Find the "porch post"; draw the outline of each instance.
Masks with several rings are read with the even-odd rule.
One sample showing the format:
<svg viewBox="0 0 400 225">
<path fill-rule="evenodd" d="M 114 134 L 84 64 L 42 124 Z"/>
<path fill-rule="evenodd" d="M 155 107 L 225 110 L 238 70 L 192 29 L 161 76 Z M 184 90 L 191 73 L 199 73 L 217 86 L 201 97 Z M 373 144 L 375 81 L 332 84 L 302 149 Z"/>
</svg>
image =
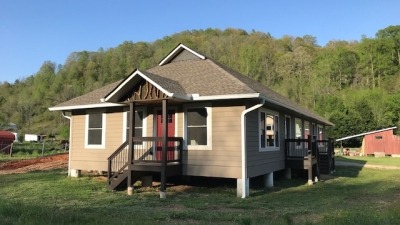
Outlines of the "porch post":
<svg viewBox="0 0 400 225">
<path fill-rule="evenodd" d="M 128 156 L 128 161 L 129 163 L 128 170 L 132 169 L 130 167 L 130 166 L 132 163 L 134 147 L 132 146 L 134 145 L 133 140 L 134 134 L 135 114 L 135 102 L 133 101 L 130 102 L 129 117 L 129 133 L 127 138 L 128 138 L 129 147 Z M 133 193 L 132 174 L 131 170 L 128 174 L 127 191 L 128 195 L 132 195 Z"/>
<path fill-rule="evenodd" d="M 161 179 L 160 194 L 160 198 L 166 198 L 166 173 L 167 157 L 168 127 L 168 122 L 167 113 L 168 115 L 167 106 L 167 99 L 163 99 L 162 102 L 162 122 L 163 120 L 162 127 L 162 150 Z"/>
</svg>

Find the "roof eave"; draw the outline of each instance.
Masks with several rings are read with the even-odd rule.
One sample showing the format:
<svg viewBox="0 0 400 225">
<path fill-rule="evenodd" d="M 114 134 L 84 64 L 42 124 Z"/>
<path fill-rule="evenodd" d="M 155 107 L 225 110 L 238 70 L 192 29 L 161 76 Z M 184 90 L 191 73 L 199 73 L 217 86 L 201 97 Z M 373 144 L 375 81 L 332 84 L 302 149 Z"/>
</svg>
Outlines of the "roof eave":
<svg viewBox="0 0 400 225">
<path fill-rule="evenodd" d="M 192 94 L 191 97 L 193 101 L 197 101 L 214 100 L 220 100 L 239 99 L 245 99 L 254 98 L 258 98 L 260 97 L 260 93 L 249 93 L 247 94 L 240 94 L 222 95 L 215 95 L 205 96 L 201 96 L 198 94 Z"/>
<path fill-rule="evenodd" d="M 81 109 L 100 108 L 110 107 L 114 107 L 125 106 L 125 104 L 117 103 L 112 103 L 106 102 L 108 103 L 103 103 L 89 104 L 81 105 L 63 106 L 57 106 L 48 108 L 50 112 L 51 111 L 67 111 Z"/>
</svg>

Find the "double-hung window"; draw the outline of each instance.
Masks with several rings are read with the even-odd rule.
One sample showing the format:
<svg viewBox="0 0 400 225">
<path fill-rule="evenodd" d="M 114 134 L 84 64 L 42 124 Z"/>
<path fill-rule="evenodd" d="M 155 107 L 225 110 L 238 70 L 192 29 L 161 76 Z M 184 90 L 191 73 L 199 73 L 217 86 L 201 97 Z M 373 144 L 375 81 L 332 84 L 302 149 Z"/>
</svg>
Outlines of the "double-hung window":
<svg viewBox="0 0 400 225">
<path fill-rule="evenodd" d="M 207 150 L 211 149 L 211 108 L 207 107 L 188 107 L 185 111 L 186 116 L 185 119 L 186 138 L 185 136 L 187 148 L 190 149 Z"/>
<path fill-rule="evenodd" d="M 260 139 L 259 141 L 260 151 L 273 150 L 279 150 L 279 114 L 276 112 L 268 110 L 262 109 L 259 113 L 259 127 Z"/>
<path fill-rule="evenodd" d="M 143 137 L 146 131 L 145 130 L 144 123 L 145 125 L 145 112 L 142 110 L 137 110 L 139 111 L 135 111 L 135 115 L 134 132 L 134 137 Z M 130 122 L 130 112 L 128 111 L 127 110 L 124 114 L 124 118 L 123 122 L 124 124 L 124 128 L 123 141 L 128 140 L 127 137 L 129 137 L 129 132 L 131 123 Z M 139 143 L 134 143 L 137 144 L 141 144 L 141 142 L 137 142 Z"/>
<path fill-rule="evenodd" d="M 86 116 L 86 122 L 85 143 L 85 147 L 88 148 L 104 148 L 105 146 L 105 118 L 106 118 L 105 114 L 98 112 L 94 112 L 92 113 L 88 113 Z"/>
<path fill-rule="evenodd" d="M 135 112 L 134 137 L 143 137 L 143 111 L 137 111 Z M 127 112 L 126 115 L 127 115 L 126 122 L 127 120 L 126 129 L 126 133 L 127 137 L 129 135 L 130 123 L 130 112 Z"/>
</svg>

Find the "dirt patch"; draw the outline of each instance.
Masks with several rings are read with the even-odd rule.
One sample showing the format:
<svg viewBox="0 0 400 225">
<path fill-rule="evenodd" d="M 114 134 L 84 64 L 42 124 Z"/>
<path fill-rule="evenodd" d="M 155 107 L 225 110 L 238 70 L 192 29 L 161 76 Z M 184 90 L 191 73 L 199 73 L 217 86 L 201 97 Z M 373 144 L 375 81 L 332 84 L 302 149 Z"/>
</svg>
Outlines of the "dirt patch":
<svg viewBox="0 0 400 225">
<path fill-rule="evenodd" d="M 23 173 L 38 170 L 45 170 L 61 168 L 66 168 L 68 164 L 68 153 L 63 153 L 65 154 L 60 154 L 48 156 L 40 157 L 32 159 L 20 160 L 14 160 L 2 163 L 0 163 L 0 175 L 4 174 Z"/>
</svg>

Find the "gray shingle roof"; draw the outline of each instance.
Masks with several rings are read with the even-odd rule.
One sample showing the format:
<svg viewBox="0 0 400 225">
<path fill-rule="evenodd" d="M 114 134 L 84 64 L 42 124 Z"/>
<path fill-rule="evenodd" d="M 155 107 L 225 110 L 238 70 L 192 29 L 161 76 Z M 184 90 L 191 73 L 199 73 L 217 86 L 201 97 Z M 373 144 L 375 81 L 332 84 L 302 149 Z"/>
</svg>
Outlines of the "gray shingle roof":
<svg viewBox="0 0 400 225">
<path fill-rule="evenodd" d="M 210 59 L 192 58 L 185 60 L 172 61 L 161 66 L 157 66 L 141 73 L 170 93 L 185 95 L 197 94 L 200 96 L 210 96 L 248 94 L 260 94 L 261 98 L 301 114 L 318 120 L 327 124 L 332 125 L 329 121 L 319 116 L 313 112 L 297 104 L 256 81 Z M 97 90 L 62 103 L 52 108 L 95 104 L 103 104 L 100 100 L 116 89 L 122 81 L 118 81 Z"/>
<path fill-rule="evenodd" d="M 226 95 L 256 93 L 256 92 L 213 62 L 212 60 L 208 59 L 203 60 L 201 59 L 197 59 L 193 60 L 187 60 L 179 61 L 160 66 L 154 67 L 148 70 L 148 72 L 177 81 L 182 87 L 186 94 L 198 94 L 201 96 Z"/>
<path fill-rule="evenodd" d="M 61 103 L 51 108 L 67 107 L 70 106 L 88 105 L 95 104 L 102 104 L 101 99 L 118 86 L 121 81 L 118 81 L 107 85 L 103 87 L 78 97 L 69 100 Z"/>
<path fill-rule="evenodd" d="M 145 72 L 141 72 L 153 81 L 161 86 L 166 90 L 171 93 L 186 95 L 185 91 L 178 81 L 170 79 L 169 78 L 160 76 L 156 74 L 151 73 L 147 71 Z"/>
</svg>

